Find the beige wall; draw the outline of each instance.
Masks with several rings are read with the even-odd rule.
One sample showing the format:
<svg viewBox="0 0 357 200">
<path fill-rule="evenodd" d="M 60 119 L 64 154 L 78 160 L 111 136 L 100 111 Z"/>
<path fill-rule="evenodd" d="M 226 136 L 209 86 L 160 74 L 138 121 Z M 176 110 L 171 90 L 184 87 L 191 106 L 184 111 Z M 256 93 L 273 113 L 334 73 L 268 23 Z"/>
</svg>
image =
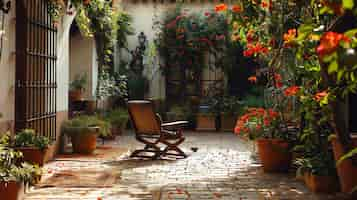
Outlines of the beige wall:
<svg viewBox="0 0 357 200">
<path fill-rule="evenodd" d="M 70 36 L 70 72 L 69 70 L 70 78 L 70 82 L 75 79 L 76 75 L 80 74 L 81 75 L 86 74 L 88 81 L 86 86 L 85 97 L 88 98 L 95 96 L 97 77 L 98 65 L 96 51 L 94 38 L 87 37 L 83 37 L 80 33 L 75 33 Z"/>
<path fill-rule="evenodd" d="M 5 24 L 4 28 L 5 34 L 3 40 L 3 44 L 2 55 L 0 63 L 0 106 L 0 111 L 3 115 L 3 118 L 0 118 L 0 122 L 10 121 L 14 120 L 14 100 L 15 68 L 15 59 L 16 61 L 15 52 L 15 27 L 16 29 L 15 21 L 16 23 L 15 16 L 15 0 L 11 0 L 12 8 L 9 14 L 5 16 Z"/>
</svg>

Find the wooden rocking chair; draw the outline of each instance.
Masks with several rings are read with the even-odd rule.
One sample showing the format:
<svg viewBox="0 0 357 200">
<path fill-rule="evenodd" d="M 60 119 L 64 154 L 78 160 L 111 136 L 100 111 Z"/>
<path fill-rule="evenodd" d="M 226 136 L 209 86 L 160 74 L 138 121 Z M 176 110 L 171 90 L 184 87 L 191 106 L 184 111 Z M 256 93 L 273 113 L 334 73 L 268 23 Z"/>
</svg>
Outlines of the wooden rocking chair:
<svg viewBox="0 0 357 200">
<path fill-rule="evenodd" d="M 134 101 L 128 101 L 128 109 L 131 120 L 136 133 L 136 140 L 146 145 L 143 149 L 135 150 L 131 155 L 131 157 L 146 158 L 153 159 L 157 159 L 163 156 L 174 156 L 177 158 L 187 158 L 186 154 L 178 147 L 185 139 L 182 133 L 183 128 L 189 123 L 186 121 L 180 121 L 168 123 L 163 123 L 160 116 L 154 112 L 154 107 L 151 101 L 143 100 L 136 100 Z M 160 144 L 166 145 L 164 148 L 160 148 Z M 146 155 L 148 153 L 152 153 L 155 155 L 151 156 Z"/>
</svg>

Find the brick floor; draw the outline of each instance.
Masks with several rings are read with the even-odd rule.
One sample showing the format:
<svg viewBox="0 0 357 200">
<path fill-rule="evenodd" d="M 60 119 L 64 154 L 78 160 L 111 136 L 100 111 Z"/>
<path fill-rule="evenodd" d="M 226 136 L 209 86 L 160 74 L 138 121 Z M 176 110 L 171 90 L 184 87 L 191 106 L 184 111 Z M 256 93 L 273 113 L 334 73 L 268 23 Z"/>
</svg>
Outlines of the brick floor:
<svg viewBox="0 0 357 200">
<path fill-rule="evenodd" d="M 262 172 L 260 166 L 251 157 L 251 146 L 245 141 L 230 133 L 187 133 L 187 138 L 183 146 L 184 150 L 191 155 L 186 159 L 173 161 L 150 161 L 128 160 L 126 155 L 111 160 L 83 162 L 73 161 L 69 162 L 61 161 L 56 161 L 49 163 L 45 166 L 45 171 L 62 169 L 87 167 L 96 168 L 107 168 L 111 170 L 116 170 L 121 173 L 121 177 L 112 187 L 106 188 L 30 188 L 26 195 L 25 200 L 65 200 L 72 199 L 95 200 L 99 199 L 106 200 L 210 200 L 222 199 L 227 200 L 291 200 L 337 200 L 342 198 L 335 195 L 314 195 L 301 183 L 295 179 L 293 174 L 267 174 Z M 132 133 L 129 133 L 110 143 L 110 145 L 124 147 L 133 150 L 140 144 L 136 142 Z M 192 152 L 191 147 L 198 147 L 198 152 Z"/>
</svg>

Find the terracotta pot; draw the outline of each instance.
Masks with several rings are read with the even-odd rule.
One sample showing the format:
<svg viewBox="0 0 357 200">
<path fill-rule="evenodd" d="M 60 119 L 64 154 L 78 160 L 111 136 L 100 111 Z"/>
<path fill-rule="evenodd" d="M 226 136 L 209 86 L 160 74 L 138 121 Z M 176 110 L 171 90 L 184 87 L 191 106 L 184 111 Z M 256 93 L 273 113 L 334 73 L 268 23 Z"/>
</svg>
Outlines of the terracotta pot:
<svg viewBox="0 0 357 200">
<path fill-rule="evenodd" d="M 8 200 L 17 200 L 18 198 L 18 194 L 20 190 L 20 184 L 14 181 L 9 181 L 11 182 L 0 182 L 0 195 L 1 199 Z"/>
<path fill-rule="evenodd" d="M 197 114 L 197 119 L 196 130 L 199 131 L 216 131 L 216 116 L 213 114 Z"/>
<path fill-rule="evenodd" d="M 238 116 L 234 115 L 221 114 L 221 130 L 227 132 L 234 132 L 235 124 L 236 126 L 237 117 Z"/>
<path fill-rule="evenodd" d="M 41 150 L 37 148 L 31 147 L 21 147 L 15 149 L 21 152 L 22 152 L 23 156 L 23 161 L 30 162 L 28 163 L 36 164 L 41 167 L 44 165 L 45 161 L 45 156 L 48 150 L 48 149 Z"/>
<path fill-rule="evenodd" d="M 69 91 L 69 95 L 70 101 L 81 101 L 83 98 L 83 91 L 81 90 L 72 90 L 74 91 Z"/>
<path fill-rule="evenodd" d="M 305 175 L 305 183 L 311 191 L 315 192 L 316 193 L 332 193 L 337 191 L 337 187 L 336 184 L 337 180 L 332 176 L 319 176 L 308 173 L 305 173 L 308 175 Z"/>
<path fill-rule="evenodd" d="M 71 139 L 73 151 L 74 153 L 85 154 L 92 154 L 96 148 L 97 132 L 97 130 L 95 129 L 88 129 L 88 132 L 84 133 L 77 134 L 73 134 L 71 135 Z"/>
<path fill-rule="evenodd" d="M 338 165 L 337 166 L 337 170 L 341 186 L 341 188 L 342 192 L 347 193 L 351 192 L 353 188 L 357 186 L 357 175 L 356 177 L 357 171 L 357 166 L 354 166 L 351 160 L 347 159 L 343 161 Z M 343 150 L 343 146 L 342 145 L 337 138 L 332 138 L 332 143 L 334 154 L 334 155 L 336 162 L 345 154 Z M 353 141 L 354 147 L 357 147 L 357 138 L 355 137 L 354 136 Z"/>
<path fill-rule="evenodd" d="M 257 139 L 256 142 L 259 156 L 263 166 L 264 171 L 267 172 L 285 172 L 289 170 L 292 158 L 292 155 L 288 148 L 289 146 L 288 142 L 285 141 L 280 139 Z"/>
</svg>

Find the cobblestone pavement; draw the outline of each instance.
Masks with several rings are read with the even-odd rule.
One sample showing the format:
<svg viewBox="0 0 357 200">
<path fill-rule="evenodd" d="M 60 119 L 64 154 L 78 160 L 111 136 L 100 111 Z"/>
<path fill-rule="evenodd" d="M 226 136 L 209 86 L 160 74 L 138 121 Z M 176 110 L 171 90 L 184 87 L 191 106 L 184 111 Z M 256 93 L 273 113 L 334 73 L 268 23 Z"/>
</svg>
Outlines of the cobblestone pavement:
<svg viewBox="0 0 357 200">
<path fill-rule="evenodd" d="M 336 200 L 343 198 L 331 195 L 314 195 L 301 183 L 295 179 L 293 174 L 267 174 L 262 172 L 260 166 L 251 159 L 251 149 L 247 142 L 230 133 L 186 133 L 187 137 L 182 148 L 191 155 L 186 159 L 171 161 L 151 161 L 129 160 L 126 155 L 114 159 L 103 161 L 88 161 L 84 162 L 76 161 L 55 161 L 44 166 L 47 171 L 87 167 L 114 170 L 120 173 L 120 177 L 112 187 L 105 187 L 101 188 L 91 187 L 65 188 L 56 187 L 40 188 L 33 187 L 27 191 L 25 200 L 65 200 L 72 199 L 77 200 L 81 199 L 86 200 L 187 200 L 269 200 L 325 200 L 329 199 Z M 132 150 L 141 145 L 136 142 L 133 134 L 129 133 L 110 143 L 110 145 L 125 147 Z M 198 147 L 198 152 L 192 152 L 191 147 Z"/>
</svg>

